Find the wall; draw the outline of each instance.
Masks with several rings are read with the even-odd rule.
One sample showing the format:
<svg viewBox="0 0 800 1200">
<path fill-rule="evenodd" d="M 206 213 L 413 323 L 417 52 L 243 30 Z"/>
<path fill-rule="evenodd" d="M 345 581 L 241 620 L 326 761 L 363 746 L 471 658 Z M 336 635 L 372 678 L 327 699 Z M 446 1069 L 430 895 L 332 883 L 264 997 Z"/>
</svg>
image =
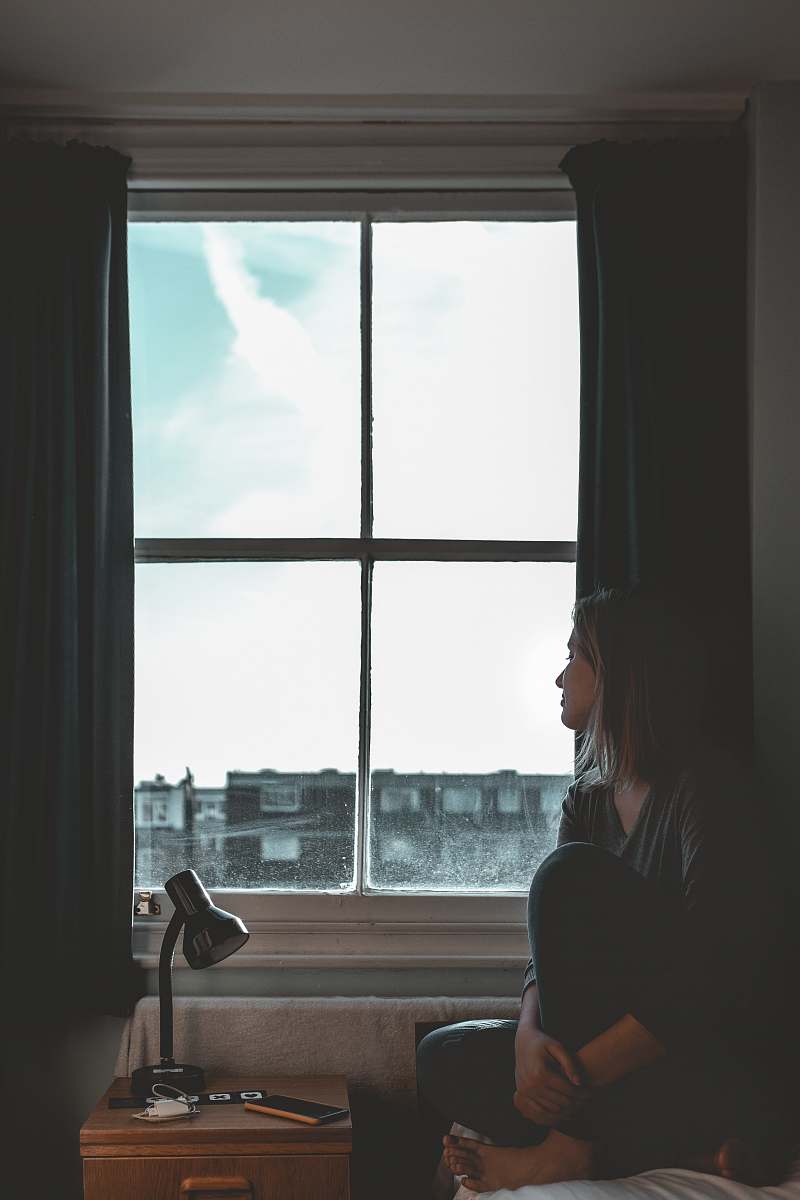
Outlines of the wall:
<svg viewBox="0 0 800 1200">
<path fill-rule="evenodd" d="M 79 1128 L 112 1077 L 124 1020 L 107 1016 L 66 1031 L 59 1025 L 59 981 L 54 981 L 52 1008 L 53 1025 L 32 1028 L 5 1027 L 0 1072 L 0 1086 L 3 1096 L 0 1136 L 4 1152 L 1 1190 L 2 1200 L 80 1200 L 82 1193 Z M 80 987 L 80 979 L 60 981 L 60 988 Z"/>
<path fill-rule="evenodd" d="M 795 328 L 800 307 L 800 223 L 797 218 L 800 189 L 800 82 L 761 85 L 754 94 L 749 120 L 751 155 L 751 262 L 750 311 L 751 455 L 756 767 L 764 786 L 783 796 L 795 834 L 800 836 L 800 809 L 794 798 L 793 769 L 797 679 L 800 674 L 800 624 L 794 616 L 800 597 L 800 549 L 797 488 L 800 418 L 796 381 L 800 379 L 800 339 Z M 25 1196 L 54 1196 L 67 1200 L 81 1196 L 76 1144 L 79 1126 L 112 1075 L 122 1021 L 110 1018 L 76 1030 L 56 1044 L 10 1041 L 5 1063 L 11 1088 L 32 1105 L 52 1130 L 47 1151 L 35 1165 L 42 1191 L 26 1189 Z M 176 976 L 176 993 L 247 994 L 514 995 L 519 973 L 498 971 L 335 972 L 257 973 L 242 970 L 199 976 L 184 970 Z M 4 1135 L 12 1145 L 16 1131 L 6 1124 Z"/>
<path fill-rule="evenodd" d="M 800 82 L 760 85 L 754 93 L 749 120 L 751 161 L 750 214 L 750 337 L 752 535 L 756 774 L 767 794 L 778 798 L 792 835 L 790 843 L 797 846 L 800 824 L 794 779 L 800 669 L 800 550 L 798 510 L 798 455 L 800 451 L 800 406 L 797 389 L 800 376 L 800 223 L 797 216 L 800 191 Z"/>
<path fill-rule="evenodd" d="M 766 5 L 747 0 L 603 0 L 506 0 L 499 6 L 480 0 L 404 0 L 377 4 L 372 0 L 298 0 L 273 4 L 239 0 L 232 20 L 230 6 L 210 0 L 151 0 L 33 4 L 12 0 L 0 43 L 0 81 L 4 86 L 154 92 L 310 94 L 496 94 L 747 90 L 753 80 L 789 76 L 798 60 L 800 29 L 796 0 L 770 0 Z"/>
</svg>

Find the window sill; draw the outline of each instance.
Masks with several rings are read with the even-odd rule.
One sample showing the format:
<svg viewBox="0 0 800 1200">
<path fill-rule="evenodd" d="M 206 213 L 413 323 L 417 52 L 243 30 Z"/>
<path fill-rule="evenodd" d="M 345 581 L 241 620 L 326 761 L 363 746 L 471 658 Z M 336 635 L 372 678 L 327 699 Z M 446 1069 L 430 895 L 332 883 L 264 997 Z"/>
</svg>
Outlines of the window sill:
<svg viewBox="0 0 800 1200">
<path fill-rule="evenodd" d="M 228 971 L 252 967 L 336 969 L 344 967 L 381 969 L 392 968 L 456 967 L 464 969 L 521 968 L 527 960 L 526 895 L 422 895 L 286 894 L 230 891 L 215 893 L 214 902 L 243 917 L 251 936 L 245 947 L 217 966 Z M 160 891 L 161 916 L 134 919 L 133 944 L 135 958 L 147 968 L 155 967 L 172 905 Z M 176 955 L 175 967 L 188 967 L 181 953 Z"/>
</svg>

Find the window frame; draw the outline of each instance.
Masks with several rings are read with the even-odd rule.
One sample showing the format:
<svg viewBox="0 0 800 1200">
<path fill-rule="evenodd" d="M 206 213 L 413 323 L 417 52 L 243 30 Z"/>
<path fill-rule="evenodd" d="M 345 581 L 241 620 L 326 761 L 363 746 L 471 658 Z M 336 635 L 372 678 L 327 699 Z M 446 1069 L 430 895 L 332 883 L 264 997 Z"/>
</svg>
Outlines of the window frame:
<svg viewBox="0 0 800 1200">
<path fill-rule="evenodd" d="M 563 188 L 466 190 L 453 185 L 445 190 L 161 191 L 148 189 L 129 192 L 129 221 L 322 220 L 359 221 L 361 228 L 361 526 L 359 538 L 135 538 L 135 563 L 250 561 L 359 561 L 361 570 L 361 662 L 356 813 L 356 875 L 354 892 L 295 892 L 214 888 L 213 897 L 243 917 L 252 936 L 244 949 L 221 964 L 226 970 L 253 967 L 373 968 L 402 967 L 514 968 L 527 959 L 526 894 L 516 891 L 463 894 L 420 891 L 373 892 L 365 887 L 366 847 L 366 800 L 369 786 L 370 624 L 372 573 L 376 561 L 576 561 L 576 542 L 375 538 L 372 531 L 371 260 L 372 224 L 384 220 L 575 220 L 575 194 Z M 153 891 L 160 915 L 134 917 L 133 953 L 147 967 L 155 967 L 171 905 L 161 887 Z"/>
</svg>

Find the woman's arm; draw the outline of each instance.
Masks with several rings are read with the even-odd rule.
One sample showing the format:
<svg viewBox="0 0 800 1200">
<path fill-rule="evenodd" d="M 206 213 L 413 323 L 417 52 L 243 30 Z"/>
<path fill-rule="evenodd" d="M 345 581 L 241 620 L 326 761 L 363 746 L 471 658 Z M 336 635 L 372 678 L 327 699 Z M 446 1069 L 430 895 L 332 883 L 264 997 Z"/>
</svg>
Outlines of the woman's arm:
<svg viewBox="0 0 800 1200">
<path fill-rule="evenodd" d="M 585 1081 L 590 1087 L 606 1086 L 643 1067 L 650 1065 L 666 1053 L 664 1046 L 631 1014 L 627 1014 L 578 1051 L 576 1057 L 581 1067 Z"/>
<path fill-rule="evenodd" d="M 588 1095 L 588 1090 L 582 1085 L 580 1069 L 576 1057 L 555 1039 L 541 1030 L 537 984 L 533 982 L 524 990 L 515 1044 L 516 1089 L 513 1100 L 519 1111 L 530 1120 L 543 1125 L 553 1125 L 572 1114 Z"/>
<path fill-rule="evenodd" d="M 517 1037 L 517 1090 L 514 1097 L 515 1107 L 527 1118 L 540 1124 L 551 1125 L 576 1114 L 589 1094 L 589 1089 L 607 1086 L 636 1070 L 651 1064 L 667 1052 L 660 1042 L 630 1014 L 624 1016 L 573 1055 L 555 1040 L 542 1033 L 539 1023 L 539 1009 L 536 985 L 532 985 L 524 992 Z"/>
<path fill-rule="evenodd" d="M 534 981 L 523 991 L 519 1021 L 520 1025 L 541 1029 L 538 993 L 538 986 Z"/>
</svg>

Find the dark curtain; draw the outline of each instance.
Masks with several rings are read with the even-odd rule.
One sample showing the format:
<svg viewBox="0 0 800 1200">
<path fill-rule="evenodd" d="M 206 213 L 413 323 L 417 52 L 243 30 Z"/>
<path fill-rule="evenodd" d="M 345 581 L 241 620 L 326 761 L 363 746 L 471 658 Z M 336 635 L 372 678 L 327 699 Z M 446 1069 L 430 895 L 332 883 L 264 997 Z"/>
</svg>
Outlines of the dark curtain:
<svg viewBox="0 0 800 1200">
<path fill-rule="evenodd" d="M 22 1015 L 47 1011 L 49 1021 L 128 1011 L 140 988 L 130 945 L 133 855 L 132 768 L 133 688 L 133 581 L 132 458 L 126 246 L 126 159 L 113 151 L 76 144 L 10 142 L 0 147 L 0 420 L 2 593 L 0 625 L 3 766 L 0 814 L 0 958 L 5 1006 Z"/>
<path fill-rule="evenodd" d="M 661 591 L 692 622 L 708 653 L 709 696 L 706 708 L 706 734 L 749 764 L 752 742 L 752 657 L 746 367 L 746 163 L 744 141 L 739 132 L 717 140 L 619 143 L 600 142 L 573 148 L 560 163 L 575 189 L 577 209 L 581 369 L 580 468 L 577 580 L 578 597 L 598 587 L 644 585 Z"/>
</svg>

